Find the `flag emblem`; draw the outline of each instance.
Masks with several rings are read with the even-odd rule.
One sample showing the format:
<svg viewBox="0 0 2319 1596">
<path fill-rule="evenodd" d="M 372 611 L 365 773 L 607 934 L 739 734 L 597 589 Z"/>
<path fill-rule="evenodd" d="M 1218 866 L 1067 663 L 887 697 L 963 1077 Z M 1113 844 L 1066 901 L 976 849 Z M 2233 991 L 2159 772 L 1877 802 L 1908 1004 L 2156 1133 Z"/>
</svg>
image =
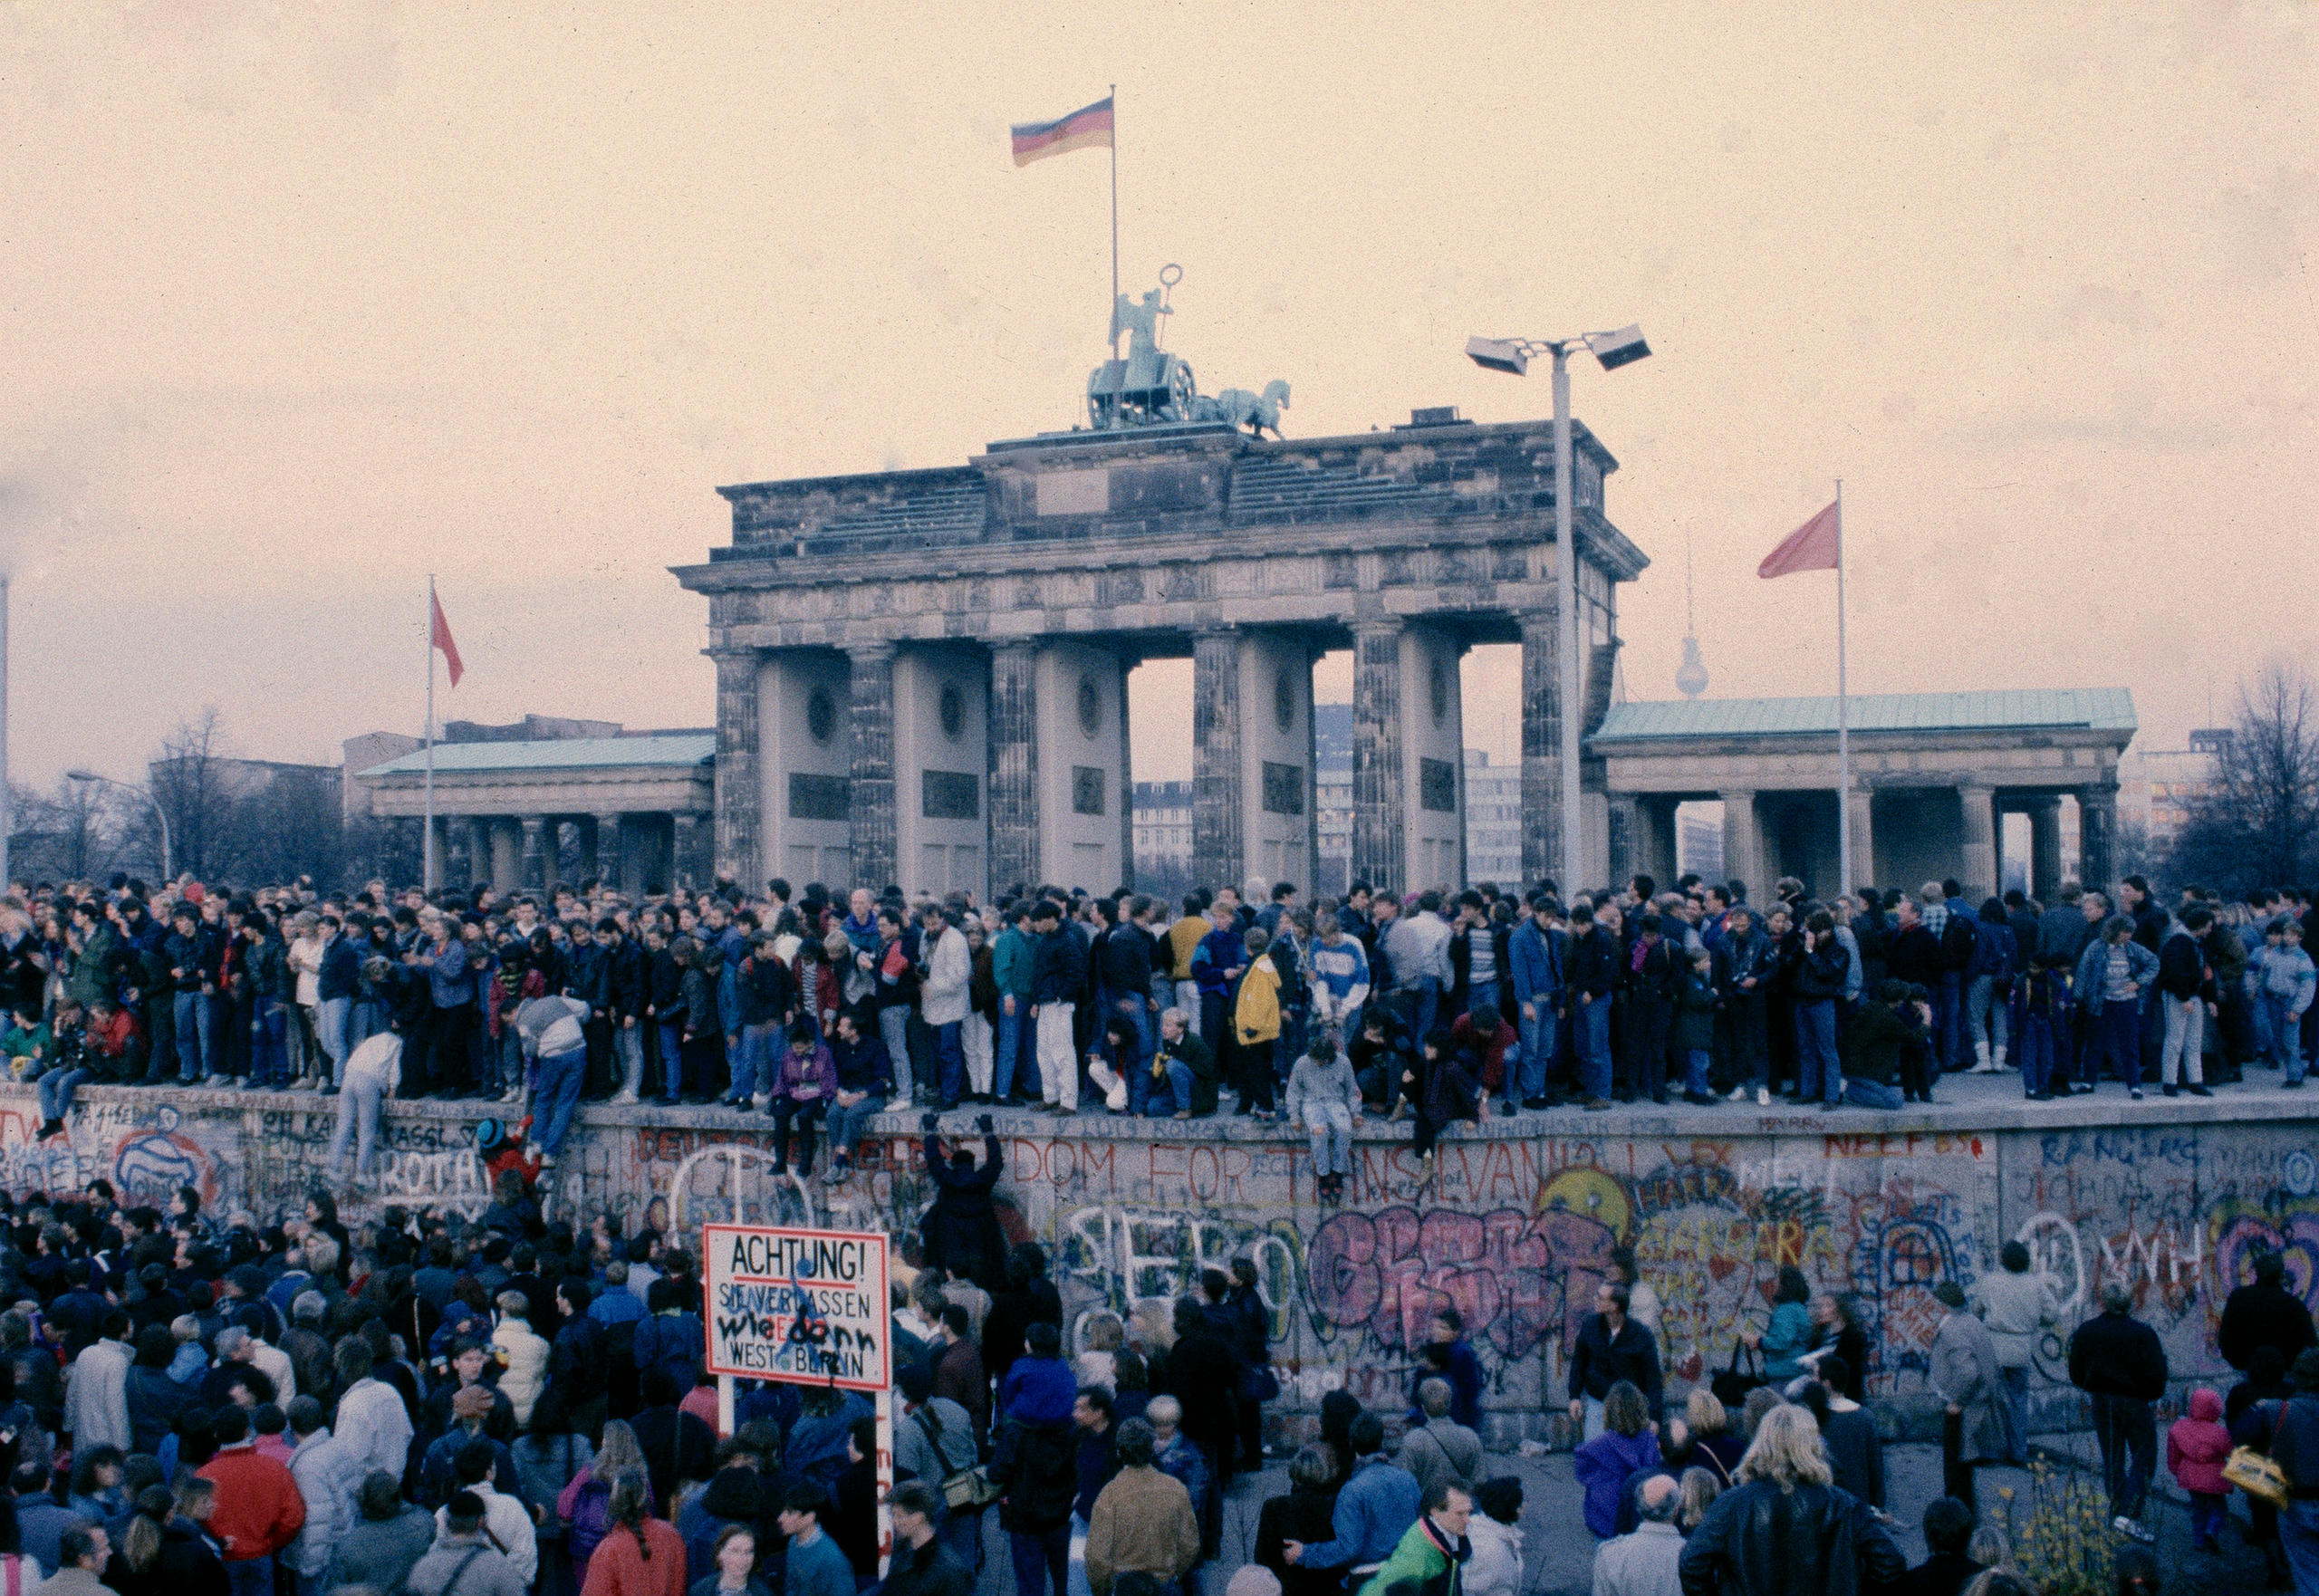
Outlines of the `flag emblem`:
<svg viewBox="0 0 2319 1596">
<path fill-rule="evenodd" d="M 1014 125 L 1011 130 L 1013 159 L 1018 168 L 1040 159 L 1083 149 L 1113 147 L 1113 101 L 1110 96 L 1053 121 Z"/>
</svg>

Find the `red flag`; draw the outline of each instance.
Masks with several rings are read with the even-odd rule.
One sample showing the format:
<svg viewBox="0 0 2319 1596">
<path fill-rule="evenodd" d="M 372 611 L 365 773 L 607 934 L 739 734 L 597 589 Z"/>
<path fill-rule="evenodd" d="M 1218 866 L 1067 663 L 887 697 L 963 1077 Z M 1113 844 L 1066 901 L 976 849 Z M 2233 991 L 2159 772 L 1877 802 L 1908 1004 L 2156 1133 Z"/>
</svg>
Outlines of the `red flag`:
<svg viewBox="0 0 2319 1596">
<path fill-rule="evenodd" d="M 1838 569 L 1840 547 L 1840 502 L 1833 502 L 1802 525 L 1763 560 L 1758 568 L 1759 578 L 1771 579 L 1802 572 Z"/>
<path fill-rule="evenodd" d="M 438 600 L 430 591 L 430 602 L 432 612 L 432 646 L 442 652 L 446 658 L 449 686 L 456 687 L 463 673 L 463 664 Z"/>
</svg>

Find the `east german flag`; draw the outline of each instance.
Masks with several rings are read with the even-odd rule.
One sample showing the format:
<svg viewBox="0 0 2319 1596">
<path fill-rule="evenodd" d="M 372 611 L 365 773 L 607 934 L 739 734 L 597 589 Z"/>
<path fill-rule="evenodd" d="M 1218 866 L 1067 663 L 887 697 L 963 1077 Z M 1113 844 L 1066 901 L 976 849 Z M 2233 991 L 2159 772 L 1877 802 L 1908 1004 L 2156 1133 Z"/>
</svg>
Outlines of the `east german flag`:
<svg viewBox="0 0 2319 1596">
<path fill-rule="evenodd" d="M 1035 160 L 1089 148 L 1111 148 L 1113 144 L 1113 101 L 1108 97 L 1055 120 L 1040 123 L 1014 125 L 1011 130 L 1014 163 L 1019 168 Z"/>
</svg>

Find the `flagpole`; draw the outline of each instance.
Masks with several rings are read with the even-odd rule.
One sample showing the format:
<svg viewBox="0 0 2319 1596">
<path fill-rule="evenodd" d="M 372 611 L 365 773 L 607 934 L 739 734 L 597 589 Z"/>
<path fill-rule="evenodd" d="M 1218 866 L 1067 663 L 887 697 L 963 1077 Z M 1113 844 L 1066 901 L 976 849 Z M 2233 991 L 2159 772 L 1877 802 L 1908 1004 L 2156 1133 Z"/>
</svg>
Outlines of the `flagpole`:
<svg viewBox="0 0 2319 1596">
<path fill-rule="evenodd" d="M 1117 156 L 1118 125 L 1116 97 L 1116 82 L 1110 85 L 1113 137 L 1110 142 L 1111 254 L 1111 342 L 1112 358 L 1117 358 L 1118 305 L 1120 294 L 1119 234 L 1117 195 Z"/>
<path fill-rule="evenodd" d="M 1839 806 L 1840 891 L 1848 897 L 1853 889 L 1854 868 L 1852 847 L 1851 781 L 1849 759 L 1845 571 L 1843 519 L 1842 478 L 1836 478 L 1836 530 L 1838 584 L 1839 700 L 1838 753 L 1839 760 Z"/>
<path fill-rule="evenodd" d="M 434 579 L 430 572 L 426 630 L 427 673 L 425 745 L 425 803 L 421 844 L 423 892 L 431 897 L 436 889 L 434 840 L 434 750 L 435 730 L 433 684 L 433 660 L 435 653 L 435 619 L 437 605 Z"/>
</svg>

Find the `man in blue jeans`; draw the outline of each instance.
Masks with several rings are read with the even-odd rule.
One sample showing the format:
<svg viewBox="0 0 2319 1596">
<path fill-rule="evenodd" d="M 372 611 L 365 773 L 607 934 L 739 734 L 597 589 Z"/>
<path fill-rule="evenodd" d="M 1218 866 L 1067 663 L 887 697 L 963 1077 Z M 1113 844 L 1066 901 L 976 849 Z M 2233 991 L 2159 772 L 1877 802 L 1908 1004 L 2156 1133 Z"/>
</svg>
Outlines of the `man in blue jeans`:
<svg viewBox="0 0 2319 1596">
<path fill-rule="evenodd" d="M 544 1168 L 553 1164 L 567 1134 L 586 1079 L 586 1046 L 584 1025 L 592 1011 L 584 1001 L 561 996 L 542 996 L 524 1000 L 515 1010 L 515 1025 L 525 1059 L 537 1061 L 537 1084 L 534 1108 L 534 1124 L 541 1128 L 535 1137 Z"/>
<path fill-rule="evenodd" d="M 1841 1107 L 1843 1077 L 1837 1052 L 1835 1003 L 1843 991 L 1850 961 L 1848 952 L 1835 937 L 1833 916 L 1823 909 L 1812 914 L 1804 932 L 1804 958 L 1795 978 L 1800 1100 L 1819 1096 L 1823 1111 Z"/>
<path fill-rule="evenodd" d="M 82 1013 L 78 1004 L 68 996 L 59 1001 L 53 1031 L 53 1040 L 45 1058 L 34 1062 L 30 1078 L 35 1082 L 42 1113 L 41 1138 L 62 1131 L 75 1090 L 94 1074 L 86 1058 Z M 101 1019 L 110 1020 L 114 1007 L 110 998 L 100 997 L 95 1011 Z"/>
<path fill-rule="evenodd" d="M 1850 1070 L 1844 1080 L 1843 1101 L 1855 1106 L 1894 1110 L 1903 1105 L 1904 1094 L 1895 1080 L 1901 1074 L 1903 1055 L 1909 1049 L 1929 1047 L 1931 1014 L 1929 1003 L 1920 995 L 1921 989 L 1898 980 L 1881 981 L 1855 1015 L 1846 1034 Z"/>
<path fill-rule="evenodd" d="M 1028 1059 L 1026 1043 L 1034 1032 L 1029 1014 L 1033 995 L 1036 950 L 1030 933 L 1028 906 L 1019 901 L 1006 910 L 1005 923 L 992 947 L 992 980 L 999 997 L 995 1029 L 994 1067 L 991 1092 L 994 1103 L 1004 1105 L 1014 1100 L 1018 1091 L 1017 1068 L 1030 1066 L 1021 1085 L 1031 1089 L 1023 1095 L 1035 1097 L 1035 1064 Z"/>
<path fill-rule="evenodd" d="M 2157 1441 L 2152 1404 L 2164 1395 L 2170 1370 L 2166 1352 L 2155 1332 L 2131 1316 L 2132 1294 L 2123 1282 L 2112 1281 L 2102 1289 L 2102 1313 L 2081 1325 L 2069 1341 L 2069 1370 L 2072 1383 L 2087 1395 L 2116 1530 L 2145 1543 L 2156 1539 L 2139 1519 L 2155 1465 Z"/>
<path fill-rule="evenodd" d="M 1573 1017 L 1573 1047 L 1577 1057 L 1585 1110 L 1608 1110 L 1612 1076 L 1610 1040 L 1611 996 L 1619 954 L 1617 937 L 1609 927 L 1598 924 L 1592 907 L 1581 901 L 1570 915 L 1570 946 L 1566 990 Z"/>
<path fill-rule="evenodd" d="M 1006 1423 L 998 1428 L 989 1477 L 1005 1491 L 999 1501 L 999 1524 L 1008 1536 L 1017 1596 L 1068 1596 L 1068 1566 L 1083 1433 L 1075 1418 L 1078 1395 L 1069 1366 L 1061 1360 L 1059 1331 L 1044 1321 L 1032 1323 L 1024 1333 L 1025 1353 L 1008 1370 L 1000 1385 L 999 1409 Z M 897 1514 L 896 1532 L 899 1542 L 903 1524 Z"/>
<path fill-rule="evenodd" d="M 179 1064 L 179 1083 L 193 1085 L 207 1074 L 207 1061 L 213 1056 L 215 982 L 218 973 L 207 934 L 202 928 L 197 909 L 191 903 L 179 902 L 171 915 L 172 930 L 161 947 L 173 995 L 173 1017 Z"/>
<path fill-rule="evenodd" d="M 313 1062 L 311 1071 L 318 1089 L 336 1090 L 351 1045 L 349 1030 L 353 1005 L 360 984 L 361 947 L 345 934 L 339 917 L 325 913 L 319 923 L 323 943 L 317 976 L 316 1038 L 323 1058 Z"/>
<path fill-rule="evenodd" d="M 1508 938 L 1508 974 L 1518 1005 L 1521 1056 L 1517 1097 L 1524 1108 L 1537 1110 L 1548 1107 L 1547 1081 L 1554 1056 L 1558 1014 L 1564 1003 L 1563 972 L 1568 938 L 1554 924 L 1555 910 L 1553 899 L 1542 891 L 1532 896 L 1529 915 Z"/>
</svg>

